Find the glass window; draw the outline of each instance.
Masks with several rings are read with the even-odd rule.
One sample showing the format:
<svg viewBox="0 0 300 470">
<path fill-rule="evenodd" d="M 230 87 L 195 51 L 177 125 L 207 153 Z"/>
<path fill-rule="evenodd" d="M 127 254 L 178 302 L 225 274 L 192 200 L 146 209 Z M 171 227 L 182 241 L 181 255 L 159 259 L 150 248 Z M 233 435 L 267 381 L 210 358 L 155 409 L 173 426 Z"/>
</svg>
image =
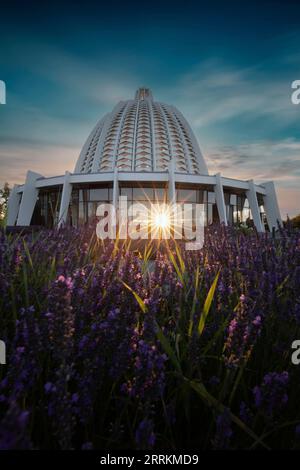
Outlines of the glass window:
<svg viewBox="0 0 300 470">
<path fill-rule="evenodd" d="M 78 203 L 79 195 L 79 193 L 77 189 L 73 189 L 72 192 L 72 199 L 71 197 L 72 202 L 74 202 Z"/>
<path fill-rule="evenodd" d="M 82 202 L 87 199 L 86 198 L 85 190 L 80 189 L 79 192 L 79 201 Z"/>
<path fill-rule="evenodd" d="M 264 201 L 263 202 L 263 197 L 259 194 L 257 194 L 257 198 L 258 204 L 259 206 L 263 205 Z"/>
<path fill-rule="evenodd" d="M 203 204 L 205 201 L 205 191 L 201 190 L 198 190 L 197 193 L 197 201 L 199 204 Z"/>
<path fill-rule="evenodd" d="M 178 202 L 187 202 L 196 203 L 197 201 L 197 194 L 196 190 L 180 189 L 178 189 L 177 192 L 177 196 L 176 198 Z"/>
<path fill-rule="evenodd" d="M 79 210 L 78 214 L 79 224 L 84 224 L 85 222 L 85 217 L 84 204 L 85 203 L 81 202 L 79 204 Z"/>
<path fill-rule="evenodd" d="M 96 210 L 98 205 L 97 202 L 89 202 L 88 205 L 88 219 L 91 219 L 95 217 L 96 215 Z"/>
<path fill-rule="evenodd" d="M 132 188 L 130 188 L 122 187 L 120 193 L 123 196 L 127 196 L 127 199 L 131 201 L 132 199 Z"/>
<path fill-rule="evenodd" d="M 108 201 L 109 199 L 108 188 L 98 188 L 96 189 L 90 189 L 89 200 L 92 201 Z"/>
<path fill-rule="evenodd" d="M 151 202 L 153 199 L 153 189 L 151 188 L 133 188 L 133 200 L 137 201 L 141 200 L 142 201 L 150 200 Z"/>
<path fill-rule="evenodd" d="M 147 201 L 148 202 L 143 202 L 142 204 L 145 209 L 145 213 L 147 210 L 147 214 L 150 214 L 151 213 L 151 209 L 152 203 Z"/>
<path fill-rule="evenodd" d="M 230 203 L 230 194 L 228 193 L 224 193 L 224 200 L 226 205 L 229 205 Z"/>
<path fill-rule="evenodd" d="M 236 206 L 237 204 L 237 196 L 235 194 L 231 194 L 230 197 L 230 205 L 232 205 Z"/>
<path fill-rule="evenodd" d="M 154 201 L 162 201 L 166 200 L 166 192 L 165 188 L 155 188 L 154 191 Z"/>
<path fill-rule="evenodd" d="M 245 198 L 244 203 L 244 208 L 249 208 L 249 202 L 247 198 Z"/>
<path fill-rule="evenodd" d="M 213 208 L 212 204 L 208 204 L 207 207 L 207 225 L 211 225 L 213 222 Z"/>
<path fill-rule="evenodd" d="M 72 204 L 71 207 L 71 225 L 75 227 L 79 226 L 78 225 L 78 204 Z"/>
<path fill-rule="evenodd" d="M 210 192 L 209 190 L 208 195 L 208 201 L 206 202 L 213 204 L 215 203 L 215 194 L 214 192 Z"/>
<path fill-rule="evenodd" d="M 233 206 L 229 205 L 225 207 L 227 207 L 227 218 L 228 222 L 230 225 L 233 224 Z"/>
<path fill-rule="evenodd" d="M 233 210 L 233 223 L 235 224 L 239 222 L 240 220 L 239 216 L 239 212 L 235 210 Z"/>
</svg>

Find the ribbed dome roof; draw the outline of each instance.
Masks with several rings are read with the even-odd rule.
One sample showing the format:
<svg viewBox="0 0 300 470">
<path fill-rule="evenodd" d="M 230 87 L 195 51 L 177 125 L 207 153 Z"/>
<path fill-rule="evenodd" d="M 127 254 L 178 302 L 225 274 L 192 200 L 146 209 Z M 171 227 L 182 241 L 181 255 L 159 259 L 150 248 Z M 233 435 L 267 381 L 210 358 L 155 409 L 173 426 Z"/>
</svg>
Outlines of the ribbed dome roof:
<svg viewBox="0 0 300 470">
<path fill-rule="evenodd" d="M 117 167 L 118 171 L 133 172 L 156 172 L 167 171 L 169 160 L 174 159 L 176 172 L 183 173 L 208 175 L 207 168 L 196 139 L 189 125 L 181 113 L 173 106 L 154 101 L 150 90 L 146 88 L 139 88 L 136 93 L 134 100 L 121 101 L 115 107 L 112 112 L 104 116 L 97 124 L 89 136 L 81 152 L 75 167 L 75 173 L 111 172 Z"/>
</svg>

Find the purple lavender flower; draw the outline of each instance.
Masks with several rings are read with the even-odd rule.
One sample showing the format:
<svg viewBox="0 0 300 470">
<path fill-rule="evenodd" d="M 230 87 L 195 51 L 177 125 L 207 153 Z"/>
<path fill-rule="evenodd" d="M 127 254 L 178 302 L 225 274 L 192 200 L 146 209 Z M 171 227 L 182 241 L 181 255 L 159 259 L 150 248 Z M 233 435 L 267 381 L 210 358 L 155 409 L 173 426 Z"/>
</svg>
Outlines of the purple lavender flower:
<svg viewBox="0 0 300 470">
<path fill-rule="evenodd" d="M 242 401 L 240 405 L 240 412 L 239 414 L 241 419 L 245 424 L 250 425 L 253 419 L 253 414 L 250 409 L 246 404 L 246 403 Z"/>
<path fill-rule="evenodd" d="M 220 384 L 220 378 L 216 376 L 212 376 L 211 378 L 210 376 L 209 383 L 212 386 L 216 386 Z"/>
<path fill-rule="evenodd" d="M 72 350 L 74 330 L 74 316 L 72 302 L 72 295 L 73 283 L 70 277 L 66 277 L 60 274 L 51 286 L 48 295 L 48 310 L 44 316 L 45 321 L 48 332 L 48 339 L 50 348 L 54 356 L 61 362 L 63 356 L 64 357 L 70 354 Z"/>
<path fill-rule="evenodd" d="M 296 439 L 299 439 L 300 441 L 300 424 L 298 424 L 295 428 L 295 433 Z"/>
<path fill-rule="evenodd" d="M 93 450 L 93 448 L 94 448 L 92 443 L 90 442 L 85 442 L 84 444 L 83 442 L 81 449 L 84 450 Z"/>
<path fill-rule="evenodd" d="M 224 356 L 225 364 L 230 368 L 239 366 L 244 361 L 248 360 L 252 352 L 255 343 L 261 332 L 262 324 L 262 316 L 254 314 L 255 303 L 250 298 L 246 298 L 243 293 L 240 297 L 240 302 L 236 312 L 228 327 L 228 334 L 224 348 Z"/>
<path fill-rule="evenodd" d="M 142 398 L 142 399 L 149 398 L 156 400 L 163 394 L 165 383 L 165 363 L 168 357 L 163 353 L 161 353 L 156 343 L 151 344 L 140 338 L 137 342 L 135 357 L 133 378 L 127 381 L 127 383 L 123 384 L 122 389 L 127 392 L 130 396 Z"/>
<path fill-rule="evenodd" d="M 272 372 L 265 375 L 262 382 L 261 386 L 255 386 L 253 390 L 254 400 L 255 407 L 263 414 L 265 415 L 267 419 L 271 419 L 283 410 L 286 405 L 288 401 L 287 388 L 289 380 L 289 373 L 285 371 L 281 373 Z"/>
<path fill-rule="evenodd" d="M 160 325 L 179 359 L 185 377 L 206 383 L 214 397 L 224 390 L 224 403 L 228 403 L 224 379 L 225 374 L 234 375 L 234 371 L 224 370 L 224 364 L 218 360 L 222 354 L 227 368 L 237 367 L 249 360 L 235 394 L 232 411 L 251 427 L 259 427 L 263 417 L 269 426 L 285 423 L 287 413 L 288 373 L 269 372 L 280 359 L 280 364 L 286 357 L 286 338 L 293 337 L 299 317 L 300 247 L 300 232 L 287 233 L 284 229 L 276 239 L 255 234 L 243 235 L 228 227 L 208 228 L 204 248 L 198 252 L 182 252 L 185 268 L 185 286 L 181 285 L 168 253 L 159 248 L 150 270 L 145 269 L 142 256 L 110 243 L 104 246 L 93 241 L 94 226 L 78 229 L 43 230 L 38 235 L 8 236 L 0 230 L 0 333 L 7 346 L 7 365 L 1 369 L 0 396 L 0 440 L 2 448 L 36 448 L 44 446 L 66 449 L 85 449 L 98 446 L 128 447 L 151 448 L 155 445 L 155 434 L 161 436 L 162 445 L 182 446 L 192 443 L 187 441 L 193 422 L 200 423 L 200 430 L 209 428 L 205 406 L 194 393 L 182 393 L 182 381 L 174 371 L 173 361 L 167 359 L 156 333 L 156 323 Z M 208 289 L 216 273 L 221 268 L 219 282 L 203 334 L 188 336 L 188 325 L 193 302 L 196 297 L 196 312 L 200 312 Z M 229 409 L 216 418 L 216 435 L 208 439 L 216 449 L 242 446 L 241 431 L 237 426 L 233 435 Z M 147 311 L 144 315 L 132 293 L 120 281 L 125 281 L 144 301 Z M 253 389 L 253 403 L 242 402 L 239 395 Z M 262 383 L 253 388 L 253 374 L 255 370 L 263 376 Z M 202 433 L 191 437 L 193 446 L 202 446 Z M 286 428 L 279 427 L 274 445 L 279 445 Z M 186 419 L 185 399 L 191 407 L 190 425 Z M 196 269 L 200 274 L 199 289 L 195 291 Z M 262 347 L 264 351 L 264 360 L 260 361 Z M 271 444 L 275 432 L 267 439 Z M 254 420 L 254 410 L 260 419 Z M 276 330 L 276 340 L 271 336 Z"/>
<path fill-rule="evenodd" d="M 0 427 L 0 450 L 19 450 L 30 449 L 32 448 L 32 444 L 28 435 L 27 427 L 29 416 L 29 411 L 21 411 L 18 406 L 15 402 L 11 402 L 10 406 L 7 411 L 1 422 Z"/>
<path fill-rule="evenodd" d="M 155 435 L 153 429 L 153 421 L 148 419 L 143 419 L 139 424 L 136 430 L 135 437 L 136 444 L 138 449 L 152 449 L 155 443 Z"/>
<path fill-rule="evenodd" d="M 217 416 L 216 423 L 216 432 L 212 444 L 215 449 L 228 449 L 233 432 L 231 426 L 231 419 L 229 409 L 225 408 L 221 414 Z"/>
</svg>

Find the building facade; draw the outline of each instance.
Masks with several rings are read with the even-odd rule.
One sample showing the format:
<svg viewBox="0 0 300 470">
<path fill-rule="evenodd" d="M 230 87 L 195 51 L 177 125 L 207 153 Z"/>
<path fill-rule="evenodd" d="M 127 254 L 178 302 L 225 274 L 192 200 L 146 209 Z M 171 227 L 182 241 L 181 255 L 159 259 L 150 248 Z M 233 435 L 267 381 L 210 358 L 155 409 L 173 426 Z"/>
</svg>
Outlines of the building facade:
<svg viewBox="0 0 300 470">
<path fill-rule="evenodd" d="M 245 222 L 253 224 L 259 232 L 271 230 L 282 224 L 273 181 L 258 185 L 252 180 L 244 181 L 224 177 L 220 174 L 209 175 L 205 161 L 191 127 L 183 116 L 175 107 L 154 101 L 151 91 L 146 88 L 139 88 L 134 99 L 119 102 L 112 111 L 103 117 L 95 126 L 83 147 L 78 159 L 73 174 L 67 171 L 64 175 L 45 178 L 40 174 L 28 170 L 25 184 L 13 186 L 8 205 L 8 226 L 24 226 L 37 225 L 52 227 L 67 224 L 75 226 L 85 224 L 95 217 L 97 207 L 100 203 L 107 202 L 113 203 L 117 209 L 119 195 L 127 195 L 129 202 L 139 201 L 148 206 L 153 202 L 203 203 L 205 207 L 205 221 L 207 225 L 218 222 L 226 225 Z"/>
</svg>

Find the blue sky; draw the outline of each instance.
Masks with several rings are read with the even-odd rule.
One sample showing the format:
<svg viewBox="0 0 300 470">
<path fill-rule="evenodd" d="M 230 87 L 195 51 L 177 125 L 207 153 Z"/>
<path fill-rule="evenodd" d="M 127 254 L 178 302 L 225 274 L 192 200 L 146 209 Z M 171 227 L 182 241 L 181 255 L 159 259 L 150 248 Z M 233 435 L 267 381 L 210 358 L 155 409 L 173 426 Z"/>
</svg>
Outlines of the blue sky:
<svg viewBox="0 0 300 470">
<path fill-rule="evenodd" d="M 0 184 L 7 180 L 12 184 L 23 182 L 27 168 L 48 175 L 62 174 L 67 169 L 72 171 L 81 147 L 94 124 L 104 113 L 111 110 L 118 100 L 133 97 L 136 87 L 145 86 L 152 88 L 155 99 L 176 105 L 189 121 L 198 139 L 211 173 L 222 172 L 225 176 L 262 181 L 273 179 L 276 184 L 282 215 L 300 213 L 300 107 L 291 104 L 291 82 L 300 78 L 300 4 L 296 2 L 248 2 L 215 2 L 210 6 L 201 1 L 103 2 L 60 2 L 52 1 L 48 3 L 18 2 L 13 0 L 1 6 L 0 27 L 0 78 L 7 83 L 7 104 L 0 107 Z"/>
</svg>

